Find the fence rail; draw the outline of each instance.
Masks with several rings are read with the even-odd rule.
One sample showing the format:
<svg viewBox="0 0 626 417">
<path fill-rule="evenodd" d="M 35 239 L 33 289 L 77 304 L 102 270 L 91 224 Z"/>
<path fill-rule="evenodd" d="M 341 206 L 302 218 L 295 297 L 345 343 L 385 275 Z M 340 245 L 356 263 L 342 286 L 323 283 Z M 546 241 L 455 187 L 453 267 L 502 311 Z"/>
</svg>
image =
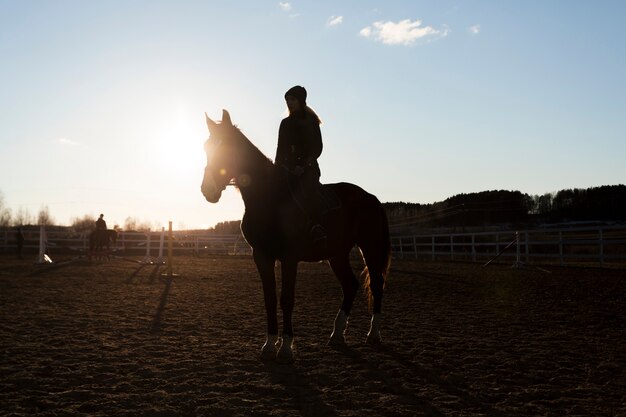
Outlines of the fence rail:
<svg viewBox="0 0 626 417">
<path fill-rule="evenodd" d="M 173 251 L 177 254 L 194 254 L 198 256 L 217 254 L 234 255 L 250 254 L 252 250 L 240 234 L 212 235 L 189 234 L 184 232 L 173 232 Z M 110 249 L 130 255 L 162 256 L 162 251 L 167 249 L 167 233 L 157 232 L 140 233 L 136 232 L 119 232 L 116 243 Z M 56 254 L 79 253 L 86 253 L 89 247 L 89 233 L 78 233 L 70 231 L 64 231 L 46 230 L 47 246 L 46 251 L 52 256 Z M 39 229 L 28 229 L 23 232 L 25 238 L 24 253 L 34 253 L 39 250 Z M 7 251 L 15 251 L 16 247 L 15 229 L 0 229 L 0 250 Z"/>
<path fill-rule="evenodd" d="M 585 227 L 554 229 L 541 229 L 517 231 L 504 231 L 473 233 L 441 234 L 395 236 L 391 238 L 393 255 L 399 258 L 441 260 L 462 260 L 487 262 L 497 256 L 502 261 L 567 265 L 597 265 L 602 266 L 615 265 L 626 266 L 626 226 L 607 226 L 605 227 Z"/>
<path fill-rule="evenodd" d="M 601 227 L 576 227 L 556 229 L 542 229 L 469 233 L 409 235 L 391 237 L 392 251 L 395 258 L 430 260 L 462 260 L 478 262 L 485 262 L 499 255 L 498 261 L 567 265 L 626 266 L 626 226 L 605 226 Z M 240 234 L 221 235 L 193 234 L 183 231 L 173 232 L 175 254 L 194 254 L 198 256 L 218 254 L 233 255 L 248 255 L 252 250 Z M 167 235 L 160 232 L 141 233 L 133 232 L 120 232 L 114 249 L 129 255 L 140 255 L 157 256 L 162 239 L 167 241 Z M 54 258 L 54 254 L 83 253 L 89 248 L 88 234 L 73 232 L 69 230 L 47 230 L 47 252 Z M 24 229 L 25 240 L 24 253 L 36 253 L 39 249 L 39 228 Z M 10 252 L 15 250 L 15 229 L 0 229 L 0 251 Z"/>
</svg>

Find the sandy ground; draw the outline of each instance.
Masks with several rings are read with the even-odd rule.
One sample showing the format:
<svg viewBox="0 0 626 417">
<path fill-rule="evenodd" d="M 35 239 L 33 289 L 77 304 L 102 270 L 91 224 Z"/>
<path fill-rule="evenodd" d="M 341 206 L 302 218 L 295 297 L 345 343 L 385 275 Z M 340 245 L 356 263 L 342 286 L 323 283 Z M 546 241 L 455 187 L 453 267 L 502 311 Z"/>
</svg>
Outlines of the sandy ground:
<svg viewBox="0 0 626 417">
<path fill-rule="evenodd" d="M 373 348 L 364 344 L 369 321 L 364 298 L 359 295 L 350 320 L 348 347 L 339 349 L 326 346 L 341 297 L 339 286 L 326 264 L 302 264 L 299 277 L 294 321 L 296 332 L 296 362 L 292 366 L 261 362 L 258 355 L 265 336 L 265 318 L 260 284 L 251 257 L 175 258 L 172 271 L 178 275 L 170 284 L 159 276 L 149 277 L 154 267 L 147 267 L 131 278 L 136 265 L 122 260 L 82 262 L 37 271 L 31 260 L 17 261 L 7 255 L 0 257 L 0 415 L 5 416 L 467 416 L 626 416 L 626 270 L 548 268 L 553 272 L 511 269 L 508 265 L 445 264 L 395 261 L 384 301 L 383 347 Z"/>
</svg>

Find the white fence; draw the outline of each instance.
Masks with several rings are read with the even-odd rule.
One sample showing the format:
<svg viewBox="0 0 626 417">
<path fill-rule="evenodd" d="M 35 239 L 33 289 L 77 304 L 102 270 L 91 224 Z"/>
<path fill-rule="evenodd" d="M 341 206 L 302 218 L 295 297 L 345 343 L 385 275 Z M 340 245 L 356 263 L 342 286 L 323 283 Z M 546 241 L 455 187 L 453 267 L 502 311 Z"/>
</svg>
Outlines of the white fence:
<svg viewBox="0 0 626 417">
<path fill-rule="evenodd" d="M 530 264 L 585 265 L 607 266 L 612 265 L 626 266 L 626 226 L 609 226 L 605 227 L 586 227 L 513 231 L 397 236 L 392 237 L 392 251 L 397 258 L 433 260 L 462 260 L 478 262 L 486 262 L 498 256 L 498 262 L 521 262 Z"/>
<path fill-rule="evenodd" d="M 173 249 L 176 254 L 186 253 L 200 256 L 214 254 L 243 255 L 252 253 L 250 247 L 240 234 L 218 235 L 210 234 L 202 235 L 183 232 L 173 232 Z M 129 232 L 119 232 L 116 243 L 110 248 L 114 251 L 135 255 L 159 256 L 160 247 L 167 252 L 167 232 L 151 232 L 147 233 Z M 81 253 L 86 253 L 89 246 L 89 233 L 79 233 L 55 228 L 51 230 L 46 228 L 47 246 L 47 252 L 54 258 L 54 254 Z M 24 253 L 34 253 L 39 251 L 39 228 L 24 228 Z M 9 251 L 16 251 L 16 229 L 0 229 L 0 250 Z"/>
<path fill-rule="evenodd" d="M 608 266 L 613 265 L 626 266 L 626 226 L 607 226 L 603 227 L 582 227 L 555 229 L 542 229 L 514 231 L 396 236 L 391 237 L 392 251 L 395 258 L 445 261 L 456 260 L 486 262 L 498 255 L 498 262 L 522 262 L 530 264 L 585 265 Z M 202 234 L 174 231 L 174 254 L 191 254 L 202 256 L 217 254 L 232 255 L 250 255 L 251 249 L 240 234 L 224 235 Z M 142 233 L 130 232 L 120 232 L 114 249 L 130 255 L 158 256 L 161 237 L 161 232 Z M 85 253 L 88 247 L 88 235 L 69 231 L 52 229 L 47 231 L 48 252 L 51 256 L 68 253 Z M 39 249 L 39 228 L 25 228 L 25 239 L 24 253 L 37 253 Z M 0 229 L 0 249 L 6 253 L 16 251 L 15 229 Z M 167 243 L 167 232 L 163 238 Z"/>
</svg>

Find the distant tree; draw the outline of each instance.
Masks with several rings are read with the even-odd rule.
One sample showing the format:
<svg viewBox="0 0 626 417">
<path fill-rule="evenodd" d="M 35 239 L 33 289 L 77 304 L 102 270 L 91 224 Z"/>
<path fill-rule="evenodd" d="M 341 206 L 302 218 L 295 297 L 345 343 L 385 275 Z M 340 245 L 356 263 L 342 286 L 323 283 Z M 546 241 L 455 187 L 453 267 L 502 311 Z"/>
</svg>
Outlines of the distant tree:
<svg viewBox="0 0 626 417">
<path fill-rule="evenodd" d="M 74 230 L 81 232 L 91 230 L 95 228 L 95 217 L 91 214 L 86 214 L 81 217 L 73 217 L 71 220 L 71 225 Z"/>
<path fill-rule="evenodd" d="M 616 185 L 614 186 L 608 186 L 594 187 L 586 189 L 572 189 L 562 190 L 555 194 L 551 215 L 552 219 L 558 221 L 566 221 L 570 220 L 581 221 L 594 221 L 598 220 L 603 221 L 609 220 L 614 221 L 622 221 L 626 219 L 626 185 Z"/>
<path fill-rule="evenodd" d="M 136 218 L 130 216 L 125 219 L 124 226 L 124 231 L 138 231 L 145 232 L 149 231 L 153 228 L 150 223 L 145 221 L 141 221 Z"/>
<path fill-rule="evenodd" d="M 39 211 L 38 213 L 37 220 L 38 225 L 53 225 L 54 221 L 50 214 L 48 206 L 42 206 Z"/>
<path fill-rule="evenodd" d="M 124 222 L 124 230 L 127 231 L 133 231 L 137 230 L 137 219 L 134 218 L 129 216 L 129 217 L 126 218 Z"/>
<path fill-rule="evenodd" d="M 35 223 L 35 219 L 33 215 L 26 209 L 22 207 L 19 207 L 14 216 L 12 222 L 14 226 L 29 225 Z"/>
<path fill-rule="evenodd" d="M 240 230 L 241 222 L 242 221 L 239 220 L 235 221 L 231 221 L 221 222 L 215 225 L 213 229 L 214 233 L 219 234 L 238 234 L 242 232 Z"/>
<path fill-rule="evenodd" d="M 440 225 L 459 225 L 476 226 L 507 223 L 523 223 L 528 221 L 530 212 L 533 210 L 534 202 L 531 197 L 518 191 L 494 190 L 476 193 L 466 194 L 460 194 L 445 200 L 442 205 L 442 209 L 446 208 L 450 209 L 445 218 L 440 223 Z"/>
<path fill-rule="evenodd" d="M 532 197 L 534 201 L 534 208 L 532 214 L 540 216 L 548 216 L 552 210 L 553 200 L 553 194 L 549 193 L 540 196 L 536 195 Z"/>
<path fill-rule="evenodd" d="M 4 200 L 4 196 L 0 190 L 0 227 L 8 227 L 11 223 L 11 219 L 12 217 L 10 208 L 6 207 L 5 204 Z"/>
</svg>

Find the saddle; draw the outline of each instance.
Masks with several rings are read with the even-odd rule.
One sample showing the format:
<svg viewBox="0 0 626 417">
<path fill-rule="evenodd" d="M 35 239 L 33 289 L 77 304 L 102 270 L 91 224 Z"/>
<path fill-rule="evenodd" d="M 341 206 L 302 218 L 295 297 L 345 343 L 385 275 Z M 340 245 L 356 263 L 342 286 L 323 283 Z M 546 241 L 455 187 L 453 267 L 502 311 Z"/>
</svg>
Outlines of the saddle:
<svg viewBox="0 0 626 417">
<path fill-rule="evenodd" d="M 289 191 L 297 206 L 306 214 L 310 216 L 311 215 L 309 207 L 313 204 L 315 204 L 319 216 L 326 216 L 329 212 L 342 208 L 342 203 L 338 196 L 331 187 L 324 185 L 316 186 L 315 193 L 311 192 L 309 196 L 301 183 L 297 182 L 296 183 L 290 182 Z M 315 202 L 309 201 L 315 197 Z"/>
</svg>

